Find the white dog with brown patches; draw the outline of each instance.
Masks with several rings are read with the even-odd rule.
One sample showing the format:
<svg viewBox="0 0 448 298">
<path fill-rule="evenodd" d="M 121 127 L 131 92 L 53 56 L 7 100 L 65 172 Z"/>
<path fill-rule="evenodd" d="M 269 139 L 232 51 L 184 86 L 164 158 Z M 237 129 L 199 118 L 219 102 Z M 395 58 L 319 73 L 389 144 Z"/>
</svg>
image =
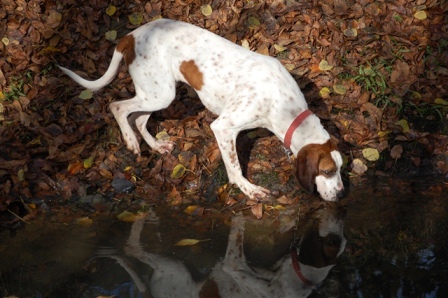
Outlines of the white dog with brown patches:
<svg viewBox="0 0 448 298">
<path fill-rule="evenodd" d="M 139 143 L 128 121 L 128 115 L 138 112 L 135 122 L 137 128 L 150 147 L 161 153 L 171 152 L 174 144 L 168 141 L 157 140 L 148 132 L 146 125 L 151 113 L 168 107 L 175 97 L 177 80 L 186 83 L 196 91 L 206 108 L 219 116 L 211 125 L 220 149 L 230 182 L 234 183 L 251 199 L 262 199 L 270 192 L 266 189 L 251 183 L 243 176 L 238 159 L 235 145 L 237 136 L 240 131 L 259 127 L 267 128 L 276 135 L 297 158 L 297 177 L 303 188 L 309 192 L 313 191 L 315 185 L 322 198 L 328 201 L 336 201 L 344 189 L 340 174 L 342 158 L 335 144 L 316 116 L 309 111 L 303 95 L 293 78 L 277 59 L 250 51 L 208 31 L 187 23 L 163 19 L 158 19 L 140 27 L 122 38 L 115 49 L 109 68 L 101 78 L 95 81 L 87 81 L 66 68 L 60 67 L 62 71 L 85 88 L 95 91 L 110 83 L 115 76 L 123 58 L 134 82 L 136 95 L 132 99 L 111 103 L 110 108 L 118 123 L 128 149 L 136 154 L 140 153 Z"/>
</svg>

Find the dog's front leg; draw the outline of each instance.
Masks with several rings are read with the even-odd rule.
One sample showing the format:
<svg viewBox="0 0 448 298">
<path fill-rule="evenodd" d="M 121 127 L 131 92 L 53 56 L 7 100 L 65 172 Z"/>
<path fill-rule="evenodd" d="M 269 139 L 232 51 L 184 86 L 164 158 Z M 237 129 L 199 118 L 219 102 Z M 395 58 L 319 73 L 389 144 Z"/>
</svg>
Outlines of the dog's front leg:
<svg viewBox="0 0 448 298">
<path fill-rule="evenodd" d="M 248 181 L 242 174 L 241 167 L 238 158 L 236 147 L 236 139 L 240 130 L 237 128 L 229 127 L 229 122 L 221 115 L 210 125 L 215 135 L 226 169 L 230 183 L 235 183 L 245 195 L 246 195 L 252 200 L 256 200 L 264 198 L 269 192 L 269 190 L 253 184 Z"/>
</svg>

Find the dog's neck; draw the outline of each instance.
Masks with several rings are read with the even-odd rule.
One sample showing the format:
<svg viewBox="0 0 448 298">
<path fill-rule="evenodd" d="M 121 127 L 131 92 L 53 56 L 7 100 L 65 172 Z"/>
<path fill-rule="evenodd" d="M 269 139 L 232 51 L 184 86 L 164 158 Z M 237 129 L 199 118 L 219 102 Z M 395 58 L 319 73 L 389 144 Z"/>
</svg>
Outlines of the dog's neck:
<svg viewBox="0 0 448 298">
<path fill-rule="evenodd" d="M 327 142 L 330 138 L 329 133 L 323 128 L 319 118 L 314 114 L 312 114 L 305 119 L 300 126 L 297 127 L 293 134 L 291 138 L 291 142 L 290 149 L 294 156 L 298 156 L 297 155 L 301 148 L 308 144 L 323 144 Z M 316 133 L 316 129 L 320 131 L 320 133 Z M 285 131 L 288 129 L 286 127 Z"/>
</svg>

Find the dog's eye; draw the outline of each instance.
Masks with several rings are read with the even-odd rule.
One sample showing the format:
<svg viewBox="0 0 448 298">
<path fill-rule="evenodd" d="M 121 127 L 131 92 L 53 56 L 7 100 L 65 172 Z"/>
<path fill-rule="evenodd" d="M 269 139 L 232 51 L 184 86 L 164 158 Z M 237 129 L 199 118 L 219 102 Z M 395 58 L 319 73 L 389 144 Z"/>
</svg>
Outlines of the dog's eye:
<svg viewBox="0 0 448 298">
<path fill-rule="evenodd" d="M 321 170 L 320 173 L 325 176 L 328 177 L 333 176 L 335 172 L 334 170 Z"/>
</svg>

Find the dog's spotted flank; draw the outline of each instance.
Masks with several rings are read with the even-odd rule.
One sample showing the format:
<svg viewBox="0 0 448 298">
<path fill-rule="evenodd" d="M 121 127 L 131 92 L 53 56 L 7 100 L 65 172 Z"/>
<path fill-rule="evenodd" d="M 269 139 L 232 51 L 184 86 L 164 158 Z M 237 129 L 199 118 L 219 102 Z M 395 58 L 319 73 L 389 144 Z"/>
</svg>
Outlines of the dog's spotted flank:
<svg viewBox="0 0 448 298">
<path fill-rule="evenodd" d="M 266 197 L 269 191 L 248 181 L 243 175 L 238 161 L 235 143 L 238 133 L 243 130 L 261 127 L 267 128 L 288 145 L 294 156 L 298 156 L 298 167 L 297 176 L 304 189 L 310 192 L 314 190 L 314 184 L 324 200 L 336 201 L 344 189 L 341 179 L 340 172 L 342 158 L 335 144 L 316 116 L 309 112 L 298 124 L 295 118 L 307 111 L 308 107 L 303 95 L 294 79 L 277 59 L 250 51 L 208 31 L 187 23 L 163 19 L 158 19 L 140 27 L 122 38 L 118 44 L 107 71 L 100 79 L 93 81 L 86 80 L 66 68 L 60 67 L 62 71 L 87 89 L 95 91 L 110 83 L 115 76 L 121 61 L 124 59 L 134 83 L 136 95 L 132 99 L 110 103 L 110 108 L 119 125 L 127 148 L 136 154 L 140 153 L 139 143 L 128 121 L 128 116 L 133 113 L 139 113 L 135 118 L 135 125 L 145 141 L 153 149 L 161 153 L 169 153 L 174 149 L 174 142 L 157 140 L 147 131 L 146 124 L 152 112 L 166 108 L 175 97 L 176 82 L 180 81 L 189 84 L 196 91 L 206 108 L 219 116 L 211 125 L 221 152 L 230 182 L 234 183 L 251 199 L 257 200 Z"/>
</svg>

